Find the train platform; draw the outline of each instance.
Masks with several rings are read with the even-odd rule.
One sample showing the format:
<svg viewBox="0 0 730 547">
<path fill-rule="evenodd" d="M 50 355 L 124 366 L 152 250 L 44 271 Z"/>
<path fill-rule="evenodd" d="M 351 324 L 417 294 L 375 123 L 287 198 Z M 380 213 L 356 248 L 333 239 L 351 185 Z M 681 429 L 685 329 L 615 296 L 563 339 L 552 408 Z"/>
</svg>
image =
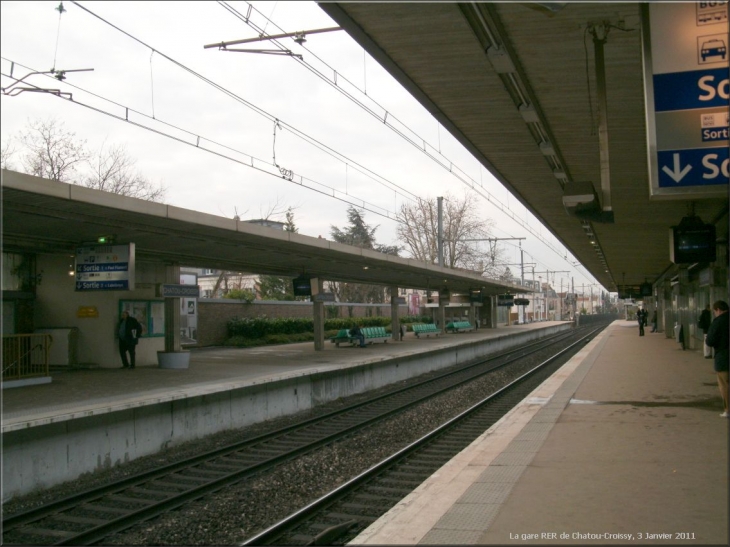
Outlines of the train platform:
<svg viewBox="0 0 730 547">
<path fill-rule="evenodd" d="M 312 343 L 246 348 L 215 347 L 192 349 L 189 369 L 161 369 L 157 365 L 139 366 L 132 370 L 120 367 L 53 371 L 51 383 L 2 390 L 3 499 L 60 483 L 83 474 L 154 453 L 167 447 L 227 429 L 233 429 L 310 409 L 316 405 L 363 392 L 515 346 L 572 328 L 572 323 L 555 321 L 516 325 L 424 338 L 409 333 L 403 341 L 373 344 L 364 349 L 353 346 L 326 343 L 324 351 L 315 351 Z"/>
<path fill-rule="evenodd" d="M 658 333 L 639 337 L 635 321 L 615 321 L 513 410 L 393 508 L 352 540 L 349 544 L 474 544 L 478 545 L 539 544 L 679 544 L 728 545 L 728 419 L 720 417 L 722 405 L 711 360 L 694 351 L 682 351 L 677 342 Z"/>
<path fill-rule="evenodd" d="M 105 367 L 90 369 L 66 368 L 52 370 L 52 383 L 2 390 L 2 427 L 4 431 L 50 422 L 82 417 L 120 407 L 143 406 L 147 403 L 182 399 L 203 394 L 210 394 L 246 386 L 378 362 L 392 358 L 424 354 L 478 340 L 494 340 L 528 331 L 541 330 L 570 323 L 557 322 L 539 322 L 459 333 L 417 338 L 409 332 L 403 341 L 371 344 L 365 349 L 326 342 L 324 351 L 316 352 L 311 342 L 249 348 L 215 347 L 192 349 L 189 369 L 162 369 L 155 365 L 139 365 L 133 370 L 121 368 L 121 362 L 115 368 Z"/>
</svg>

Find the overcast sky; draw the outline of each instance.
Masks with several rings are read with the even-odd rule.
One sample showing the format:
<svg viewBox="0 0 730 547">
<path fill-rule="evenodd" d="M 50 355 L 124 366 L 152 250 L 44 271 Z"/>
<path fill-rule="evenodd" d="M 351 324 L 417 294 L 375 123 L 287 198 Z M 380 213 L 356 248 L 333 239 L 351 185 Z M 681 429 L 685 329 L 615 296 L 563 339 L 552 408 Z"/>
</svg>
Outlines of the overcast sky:
<svg viewBox="0 0 730 547">
<path fill-rule="evenodd" d="M 405 124 L 441 162 L 450 161 L 483 188 L 480 194 L 494 196 L 560 252 L 560 257 L 509 216 L 480 196 L 479 213 L 495 221 L 494 237 L 524 237 L 525 263 L 536 263 L 535 271 L 568 270 L 572 273 L 556 275 L 557 290 L 574 275 L 576 286 L 596 282 L 584 269 L 570 266 L 574 259 L 496 180 L 369 56 L 343 31 L 309 34 L 303 48 L 288 37 L 277 42 L 303 58 L 304 65 L 287 55 L 223 52 L 203 45 L 258 36 L 257 28 L 269 34 L 335 27 L 335 23 L 313 2 L 253 2 L 229 2 L 243 17 L 249 15 L 253 28 L 216 2 L 79 2 L 82 6 L 145 44 L 140 43 L 69 1 L 63 2 L 65 13 L 59 15 L 58 2 L 1 2 L 0 7 L 3 87 L 10 85 L 11 61 L 16 79 L 32 71 L 65 70 L 93 68 L 93 72 L 68 73 L 64 83 L 41 75 L 30 76 L 29 84 L 73 93 L 74 104 L 49 94 L 29 93 L 1 97 L 1 138 L 18 150 L 10 163 L 20 168 L 20 148 L 16 137 L 29 120 L 55 118 L 93 150 L 104 144 L 124 144 L 143 175 L 168 187 L 165 203 L 230 218 L 237 213 L 244 219 L 264 217 L 274 205 L 295 207 L 295 222 L 303 235 L 330 237 L 330 225 L 345 227 L 348 202 L 365 207 L 365 221 L 377 227 L 377 242 L 396 245 L 396 222 L 392 219 L 402 203 L 415 199 L 464 194 L 467 185 L 383 124 L 382 117 Z M 375 118 L 316 74 L 317 70 L 381 117 Z M 505 260 L 512 265 L 520 262 L 517 241 L 503 242 Z M 254 49 L 278 49 L 269 41 L 230 47 Z M 80 105 L 84 104 L 125 119 L 142 125 L 164 133 L 159 134 Z M 282 179 L 275 164 L 292 173 L 292 182 Z M 229 92 L 224 93 L 189 72 L 194 71 Z M 194 147 L 198 143 L 240 162 Z M 509 266 L 518 275 L 519 266 Z"/>
</svg>

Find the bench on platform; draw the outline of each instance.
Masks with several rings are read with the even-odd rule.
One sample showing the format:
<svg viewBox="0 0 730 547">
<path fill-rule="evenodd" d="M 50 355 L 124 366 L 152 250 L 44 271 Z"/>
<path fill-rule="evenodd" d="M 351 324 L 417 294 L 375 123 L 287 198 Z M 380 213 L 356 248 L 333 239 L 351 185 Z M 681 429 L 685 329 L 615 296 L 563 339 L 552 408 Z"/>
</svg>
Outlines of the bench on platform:
<svg viewBox="0 0 730 547">
<path fill-rule="evenodd" d="M 363 327 L 361 330 L 364 336 L 366 345 L 376 342 L 382 342 L 386 343 L 392 337 L 386 332 L 385 327 Z M 340 343 L 359 344 L 359 340 L 351 336 L 348 329 L 340 329 L 336 336 L 330 338 L 330 342 L 336 344 L 336 347 L 339 347 Z"/>
<path fill-rule="evenodd" d="M 349 329 L 340 329 L 336 336 L 330 338 L 330 342 L 336 344 L 338 348 L 340 343 L 350 343 L 353 339 L 349 335 Z"/>
<path fill-rule="evenodd" d="M 466 332 L 474 330 L 474 328 L 469 321 L 457 321 L 455 322 L 451 322 L 446 325 L 446 331 L 455 332 Z"/>
<path fill-rule="evenodd" d="M 438 336 L 441 332 L 436 325 L 431 323 L 432 324 L 416 324 L 412 325 L 413 332 L 415 333 L 416 337 L 420 337 L 420 335 L 425 335 L 428 337 L 432 334 Z"/>
<path fill-rule="evenodd" d="M 365 338 L 365 343 L 382 342 L 386 343 L 392 337 L 386 332 L 385 327 L 365 327 L 361 329 Z"/>
</svg>

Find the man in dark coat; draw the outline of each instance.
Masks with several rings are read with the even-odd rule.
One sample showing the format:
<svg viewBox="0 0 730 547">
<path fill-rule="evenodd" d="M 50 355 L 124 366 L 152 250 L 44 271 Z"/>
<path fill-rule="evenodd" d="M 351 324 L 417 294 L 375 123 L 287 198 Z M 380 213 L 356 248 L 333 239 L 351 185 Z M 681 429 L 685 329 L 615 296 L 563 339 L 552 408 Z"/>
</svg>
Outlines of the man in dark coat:
<svg viewBox="0 0 730 547">
<path fill-rule="evenodd" d="M 730 352 L 729 348 L 730 342 L 730 323 L 728 313 L 728 304 L 721 300 L 713 303 L 713 311 L 715 318 L 709 328 L 706 339 L 706 344 L 715 349 L 714 370 L 717 372 L 718 384 L 721 394 L 723 400 L 724 410 L 722 417 L 730 417 L 728 413 L 728 373 L 730 357 Z"/>
<path fill-rule="evenodd" d="M 129 316 L 128 312 L 123 311 L 116 331 L 119 339 L 119 351 L 123 364 L 122 368 L 135 368 L 135 355 L 138 339 L 142 332 L 142 327 L 136 318 Z M 127 353 L 129 353 L 129 362 L 127 359 Z"/>
<path fill-rule="evenodd" d="M 698 327 L 702 330 L 703 334 L 703 353 L 706 359 L 712 358 L 712 352 L 710 347 L 706 343 L 707 334 L 710 326 L 712 322 L 712 315 L 710 309 L 709 303 L 701 313 L 698 322 Z"/>
<path fill-rule="evenodd" d="M 364 335 L 361 330 L 360 325 L 356 325 L 355 327 L 350 330 L 350 337 L 359 339 L 359 347 L 363 348 L 366 347 Z"/>
</svg>

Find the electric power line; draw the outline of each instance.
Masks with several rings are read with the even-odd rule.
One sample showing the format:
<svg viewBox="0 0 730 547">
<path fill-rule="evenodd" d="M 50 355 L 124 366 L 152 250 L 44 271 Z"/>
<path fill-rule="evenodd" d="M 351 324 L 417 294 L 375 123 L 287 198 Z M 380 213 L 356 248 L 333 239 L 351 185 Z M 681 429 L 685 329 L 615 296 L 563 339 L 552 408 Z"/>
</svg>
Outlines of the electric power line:
<svg viewBox="0 0 730 547">
<path fill-rule="evenodd" d="M 399 120 L 364 91 L 360 89 L 314 53 L 309 48 L 302 46 L 309 53 L 333 72 L 334 76 L 333 80 L 299 57 L 291 57 L 326 82 L 363 109 L 381 121 L 388 127 L 433 160 L 444 169 L 448 168 L 450 173 L 484 198 L 542 242 L 562 259 L 574 266 L 550 242 L 546 240 L 530 226 L 514 215 L 511 209 L 483 188 L 482 184 L 477 182 L 464 171 L 447 158 L 437 149 Z M 384 112 L 382 116 L 343 89 L 337 82 L 338 75 L 349 84 L 356 89 Z M 219 1 L 218 3 L 253 29 L 261 36 L 265 36 L 265 29 L 260 29 L 251 21 L 250 17 L 245 17 L 225 2 Z M 397 121 L 417 138 L 419 142 L 408 136 L 388 122 L 388 117 Z M 282 28 L 277 25 L 248 2 L 250 12 L 255 11 L 265 19 L 279 30 L 283 32 Z M 440 157 L 444 158 L 444 163 L 427 150 L 427 146 L 434 150 Z M 287 49 L 275 40 L 270 41 L 283 50 Z M 468 180 L 454 172 L 454 168 L 458 169 Z"/>
<path fill-rule="evenodd" d="M 96 18 L 172 63 L 190 74 L 206 83 L 270 121 L 284 126 L 296 136 L 342 162 L 347 162 L 351 166 L 357 166 L 362 174 L 408 200 L 421 198 L 396 184 L 366 168 L 354 160 L 340 153 L 273 115 L 251 102 L 246 100 L 227 89 L 167 55 L 85 7 L 75 0 L 72 3 Z M 368 173 L 378 178 L 371 177 Z"/>
<path fill-rule="evenodd" d="M 335 188 L 310 178 L 298 175 L 298 181 L 294 179 L 294 173 L 289 177 L 283 176 L 275 165 L 247 153 L 228 146 L 181 127 L 143 113 L 112 100 L 65 81 L 64 84 L 121 108 L 126 112 L 124 116 L 119 115 L 73 98 L 54 93 L 49 94 L 94 111 L 166 137 L 235 162 L 266 174 L 282 178 L 300 186 L 392 220 L 399 221 L 395 213 L 385 208 L 368 202 L 359 198 L 357 202 L 340 196 L 345 194 Z M 191 142 L 174 135 L 133 120 L 129 118 L 130 112 L 195 138 L 196 142 Z M 201 145 L 201 141 L 210 143 L 224 149 L 246 157 L 249 161 L 244 161 Z M 34 69 L 13 61 L 4 57 L 0 57 L 4 60 L 12 63 L 16 66 L 33 71 Z M 24 81 L 24 84 L 32 87 L 39 91 L 44 91 L 39 87 Z M 16 79 L 5 73 L 0 73 L 4 77 Z M 313 187 L 312 184 L 328 190 Z M 268 171 L 264 166 L 273 167 Z M 49 78 L 48 74 L 41 74 Z"/>
</svg>

